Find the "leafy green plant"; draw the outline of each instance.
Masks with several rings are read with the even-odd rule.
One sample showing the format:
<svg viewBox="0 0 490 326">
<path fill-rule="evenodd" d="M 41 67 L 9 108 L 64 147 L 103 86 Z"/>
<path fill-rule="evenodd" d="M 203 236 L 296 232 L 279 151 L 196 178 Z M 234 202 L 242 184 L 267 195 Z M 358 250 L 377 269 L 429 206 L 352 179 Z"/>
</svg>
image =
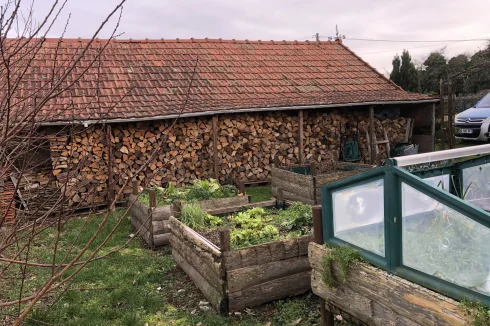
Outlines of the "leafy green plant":
<svg viewBox="0 0 490 326">
<path fill-rule="evenodd" d="M 490 309 L 484 305 L 480 302 L 474 302 L 462 301 L 460 305 L 464 309 L 466 313 L 470 314 L 474 318 L 472 326 L 486 326 L 490 325 Z"/>
<path fill-rule="evenodd" d="M 207 213 L 202 210 L 198 205 L 194 204 L 188 204 L 183 207 L 181 212 L 181 216 L 180 218 L 182 222 L 192 228 L 200 229 L 198 228 L 204 228 L 205 224 L 205 220 L 207 215 Z"/>
<path fill-rule="evenodd" d="M 295 202 L 294 204 L 279 213 L 279 219 L 284 221 L 280 225 L 287 230 L 296 234 L 302 235 L 306 234 L 311 233 L 313 227 L 312 208 L 310 205 L 306 205 L 299 202 Z"/>
<path fill-rule="evenodd" d="M 322 273 L 322 279 L 327 286 L 332 287 L 336 284 L 336 281 L 341 284 L 345 284 L 347 282 L 349 274 L 349 268 L 354 264 L 356 264 L 362 261 L 362 259 L 359 251 L 347 246 L 336 246 L 334 247 L 330 247 L 329 253 L 323 257 L 322 265 L 324 269 Z M 334 262 L 338 263 L 339 267 L 339 279 L 334 280 L 333 271 L 333 264 Z"/>
<path fill-rule="evenodd" d="M 271 240 L 280 234 L 276 226 L 264 223 L 264 219 L 266 216 L 266 211 L 262 208 L 253 208 L 251 209 L 237 214 L 237 216 L 230 218 L 236 227 L 230 234 L 231 243 L 234 248 L 242 247 L 256 244 Z"/>
<path fill-rule="evenodd" d="M 223 219 L 222 219 L 219 217 L 213 215 L 207 214 L 206 215 L 204 221 L 205 221 L 205 225 L 209 227 L 214 228 L 223 224 Z"/>
</svg>

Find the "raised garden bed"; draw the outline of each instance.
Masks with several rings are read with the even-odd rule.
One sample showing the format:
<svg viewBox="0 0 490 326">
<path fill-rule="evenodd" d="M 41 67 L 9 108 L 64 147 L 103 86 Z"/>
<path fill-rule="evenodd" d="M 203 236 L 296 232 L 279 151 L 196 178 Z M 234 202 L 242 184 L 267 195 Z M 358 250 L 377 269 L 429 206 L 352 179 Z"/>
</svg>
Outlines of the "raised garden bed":
<svg viewBox="0 0 490 326">
<path fill-rule="evenodd" d="M 217 311 L 223 314 L 263 304 L 272 301 L 304 293 L 310 291 L 310 281 L 311 271 L 308 261 L 307 252 L 308 244 L 312 238 L 312 234 L 300 235 L 300 231 L 294 237 L 286 238 L 282 232 L 271 236 L 272 240 L 268 242 L 244 247 L 244 243 L 238 235 L 241 232 L 226 228 L 196 231 L 174 217 L 170 217 L 169 222 L 171 237 L 172 254 L 177 263 L 193 281 Z M 244 216 L 239 213 L 228 218 L 236 224 L 236 220 Z M 245 241 L 246 244 L 261 242 L 265 240 L 255 239 L 255 241 Z M 266 230 L 267 226 L 260 225 L 260 230 Z M 272 205 L 276 201 L 271 201 L 267 204 Z"/>
<path fill-rule="evenodd" d="M 272 167 L 272 177 L 271 181 L 272 187 L 272 194 L 277 198 L 282 197 L 288 201 L 297 201 L 311 205 L 316 205 L 321 203 L 321 187 L 326 184 L 367 171 L 376 167 L 375 166 L 364 164 L 345 162 L 339 162 L 332 161 L 320 164 L 316 164 L 288 166 L 276 166 Z M 282 194 L 278 193 L 278 189 L 281 189 Z"/>
<path fill-rule="evenodd" d="M 367 325 L 435 325 L 471 325 L 471 318 L 459 304 L 455 301 L 421 286 L 385 272 L 366 263 L 357 263 L 349 266 L 347 279 L 345 283 L 332 286 L 327 285 L 324 281 L 325 259 L 332 253 L 331 249 L 311 242 L 309 248 L 309 259 L 312 269 L 311 286 L 314 293 L 325 300 L 326 310 L 331 310 L 332 306 L 337 307 L 348 314 L 353 316 Z M 339 262 L 333 261 L 332 275 L 336 280 L 341 278 L 341 268 Z"/>
<path fill-rule="evenodd" d="M 216 187 L 221 187 L 213 181 L 199 181 L 201 186 L 194 185 L 185 188 L 184 191 L 177 189 L 173 190 L 166 197 L 165 193 L 169 188 L 165 189 L 161 188 L 155 190 L 155 202 L 150 204 L 150 194 L 149 190 L 145 190 L 142 194 L 138 194 L 137 187 L 133 186 L 133 193 L 129 198 L 129 205 L 131 205 L 131 223 L 149 247 L 159 247 L 170 243 L 170 233 L 168 222 L 170 216 L 177 214 L 179 210 L 189 204 L 193 204 L 197 205 L 210 214 L 214 214 L 225 213 L 229 211 L 234 211 L 249 204 L 249 200 L 247 196 L 239 194 L 237 188 L 230 188 L 227 195 L 234 196 L 223 198 L 216 198 L 205 200 L 199 200 L 197 199 L 221 196 L 223 191 Z M 202 184 L 208 182 L 203 189 Z M 192 197 L 188 195 L 190 189 Z M 193 196 L 191 192 L 198 193 Z M 174 201 L 177 205 L 171 204 Z"/>
</svg>

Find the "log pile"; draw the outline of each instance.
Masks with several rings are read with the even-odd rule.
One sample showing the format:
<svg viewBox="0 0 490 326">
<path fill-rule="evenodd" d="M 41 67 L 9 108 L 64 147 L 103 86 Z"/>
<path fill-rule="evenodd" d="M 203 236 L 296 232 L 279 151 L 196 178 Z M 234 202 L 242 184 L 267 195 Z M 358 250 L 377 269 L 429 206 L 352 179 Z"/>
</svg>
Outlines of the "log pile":
<svg viewBox="0 0 490 326">
<path fill-rule="evenodd" d="M 207 179 L 215 176 L 214 166 L 216 162 L 220 183 L 230 183 L 234 180 L 270 180 L 271 168 L 276 156 L 283 165 L 297 164 L 299 155 L 299 120 L 297 111 L 284 111 L 247 114 L 228 114 L 217 117 L 216 130 L 217 160 L 214 155 L 213 119 L 209 117 L 179 119 L 172 128 L 173 120 L 117 124 L 112 124 L 109 135 L 105 126 L 97 125 L 87 129 L 79 128 L 71 131 L 69 136 L 52 135 L 49 139 L 52 156 L 53 173 L 57 180 L 57 186 L 62 189 L 66 185 L 71 204 L 85 205 L 106 202 L 110 177 L 113 181 L 116 193 L 130 176 L 137 173 L 137 179 L 142 186 L 156 185 L 163 186 L 171 182 L 178 186 L 192 183 L 196 179 Z M 359 121 L 360 138 L 359 143 L 363 157 L 367 157 L 368 153 L 364 130 L 368 127 L 368 113 L 359 111 L 343 110 L 339 111 L 312 111 L 305 115 L 303 124 L 304 134 L 304 161 L 338 159 L 340 144 L 340 126 L 349 121 Z M 408 121 L 402 117 L 394 120 L 376 120 L 376 131 L 380 140 L 385 129 L 392 143 L 404 141 Z M 126 196 L 132 192 L 128 185 L 123 191 Z M 387 155 L 383 144 L 380 149 L 383 157 Z M 352 131 L 358 126 L 351 124 Z M 113 167 L 109 174 L 109 163 Z M 156 148 L 158 152 L 152 156 Z"/>
<path fill-rule="evenodd" d="M 70 136 L 63 136 L 57 135 L 50 137 L 50 145 L 53 167 L 53 174 L 57 179 L 57 186 L 61 189 L 62 193 L 66 193 L 70 205 L 79 205 L 83 206 L 102 203 L 106 202 L 108 170 L 107 172 L 108 152 L 107 140 L 102 126 L 98 125 L 85 130 L 80 128 L 72 130 Z"/>
<path fill-rule="evenodd" d="M 210 150 L 209 146 L 212 126 L 210 118 L 192 119 L 181 119 L 170 129 L 174 120 L 168 120 L 152 123 L 141 123 L 117 125 L 112 128 L 114 161 L 115 165 L 113 171 L 117 180 L 116 191 L 129 176 L 137 173 L 140 184 L 160 185 L 170 182 L 178 186 L 188 184 L 197 179 L 208 179 L 211 175 Z M 156 148 L 158 151 L 147 167 L 138 173 L 141 168 L 150 158 Z M 124 193 L 130 193 L 131 189 L 127 188 Z"/>
<path fill-rule="evenodd" d="M 305 159 L 318 161 L 333 160 L 338 160 L 339 156 L 341 132 L 341 125 L 343 129 L 345 124 L 349 122 L 350 132 L 359 132 L 359 147 L 363 158 L 369 157 L 369 153 L 365 136 L 365 132 L 369 130 L 369 118 L 367 110 L 363 111 L 342 110 L 342 111 L 335 110 L 330 112 L 315 111 L 309 112 L 305 119 L 304 129 Z M 384 139 L 384 131 L 386 131 L 391 144 L 399 143 L 404 141 L 407 129 L 408 119 L 400 117 L 395 119 L 386 119 L 382 120 L 375 118 L 375 130 L 377 139 L 380 140 Z M 379 145 L 380 154 L 382 158 L 387 158 L 386 145 Z M 347 130 L 346 134 L 350 134 Z"/>
<path fill-rule="evenodd" d="M 283 164 L 289 165 L 298 162 L 298 133 L 299 127 L 297 113 L 281 112 L 268 112 L 263 114 L 251 114 L 229 115 L 220 116 L 218 126 L 218 151 L 220 180 L 225 183 L 231 177 L 237 180 L 265 180 L 270 178 L 272 164 L 276 155 Z"/>
</svg>

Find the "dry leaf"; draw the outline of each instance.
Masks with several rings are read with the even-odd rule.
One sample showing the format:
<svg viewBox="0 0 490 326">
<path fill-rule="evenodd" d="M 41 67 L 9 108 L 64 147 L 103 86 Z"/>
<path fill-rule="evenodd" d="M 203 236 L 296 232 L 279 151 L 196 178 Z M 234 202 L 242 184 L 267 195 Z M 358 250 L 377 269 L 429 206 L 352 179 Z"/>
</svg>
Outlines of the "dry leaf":
<svg viewBox="0 0 490 326">
<path fill-rule="evenodd" d="M 298 318 L 300 319 L 295 320 L 292 325 L 295 326 L 293 325 L 298 325 L 300 322 L 301 324 L 302 318 Z"/>
</svg>

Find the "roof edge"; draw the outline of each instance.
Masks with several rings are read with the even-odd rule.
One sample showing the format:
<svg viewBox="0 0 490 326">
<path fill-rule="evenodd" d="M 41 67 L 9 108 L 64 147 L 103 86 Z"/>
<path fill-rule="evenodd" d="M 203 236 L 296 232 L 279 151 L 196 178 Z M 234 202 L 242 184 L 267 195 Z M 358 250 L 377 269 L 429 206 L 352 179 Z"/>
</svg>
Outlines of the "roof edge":
<svg viewBox="0 0 490 326">
<path fill-rule="evenodd" d="M 418 100 L 396 101 L 362 102 L 356 103 L 334 104 L 313 105 L 301 106 L 274 107 L 256 108 L 219 110 L 190 113 L 175 114 L 162 116 L 151 116 L 139 118 L 122 118 L 110 119 L 88 120 L 81 120 L 65 121 L 40 123 L 39 126 L 63 126 L 76 124 L 80 124 L 86 127 L 96 124 L 115 123 L 124 123 L 148 121 L 163 120 L 192 117 L 209 116 L 236 113 L 247 113 L 264 112 L 279 111 L 302 110 L 308 110 L 326 108 L 330 108 L 364 106 L 380 105 L 399 104 L 412 104 L 435 103 L 440 102 L 440 99 L 436 98 L 428 98 L 430 99 Z"/>
</svg>

